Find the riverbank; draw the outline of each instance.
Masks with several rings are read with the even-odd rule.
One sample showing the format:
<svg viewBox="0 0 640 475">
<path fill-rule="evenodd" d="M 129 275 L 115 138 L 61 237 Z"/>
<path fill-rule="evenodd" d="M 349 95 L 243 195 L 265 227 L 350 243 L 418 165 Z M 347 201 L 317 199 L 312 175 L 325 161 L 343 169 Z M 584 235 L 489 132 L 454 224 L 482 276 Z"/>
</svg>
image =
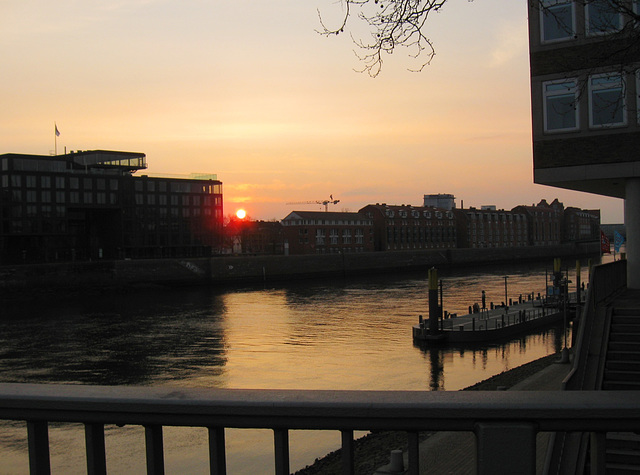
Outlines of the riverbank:
<svg viewBox="0 0 640 475">
<path fill-rule="evenodd" d="M 372 433 L 355 441 L 355 475 L 370 475 L 378 468 L 388 463 L 391 450 L 406 450 L 407 439 L 405 432 L 392 432 L 387 431 Z M 501 388 L 507 389 L 534 375 L 558 360 L 560 355 L 556 353 L 501 373 L 464 389 L 466 391 L 492 391 Z M 311 465 L 294 473 L 297 475 L 338 475 L 342 473 L 341 460 L 341 450 L 337 450 L 317 460 Z M 422 441 L 429 437 L 431 433 L 422 433 L 420 439 Z"/>
<path fill-rule="evenodd" d="M 0 291 L 10 292 L 24 290 L 31 292 L 41 289 L 82 291 L 96 289 L 135 289 L 149 287 L 173 287 L 203 285 L 225 286 L 243 283 L 282 282 L 312 278 L 340 277 L 423 270 L 431 268 L 452 268 L 475 267 L 482 265 L 550 260 L 557 257 L 564 259 L 597 255 L 598 243 L 589 242 L 550 246 L 536 246 L 512 248 L 422 250 L 320 255 L 280 256 L 219 256 L 208 258 L 188 258 L 57 263 L 8 266 L 0 266 Z"/>
</svg>

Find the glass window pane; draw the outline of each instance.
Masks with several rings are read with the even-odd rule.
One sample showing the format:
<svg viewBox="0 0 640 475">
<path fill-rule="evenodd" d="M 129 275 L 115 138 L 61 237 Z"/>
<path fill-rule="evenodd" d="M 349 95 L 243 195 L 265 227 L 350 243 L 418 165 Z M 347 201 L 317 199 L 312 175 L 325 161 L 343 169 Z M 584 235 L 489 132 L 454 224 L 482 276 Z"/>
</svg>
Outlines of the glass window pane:
<svg viewBox="0 0 640 475">
<path fill-rule="evenodd" d="M 624 124 L 626 120 L 624 106 L 624 86 L 621 76 L 618 75 L 614 76 L 604 76 L 592 77 L 590 80 L 590 116 L 591 126 L 617 125 Z"/>
<path fill-rule="evenodd" d="M 558 83 L 548 83 L 544 85 L 545 100 L 544 105 L 545 130 L 550 131 L 569 130 L 576 129 L 578 125 L 577 121 L 576 100 L 576 85 L 575 81 L 569 81 Z"/>
<path fill-rule="evenodd" d="M 619 12 L 620 7 L 616 7 L 610 0 L 591 0 L 586 6 L 587 34 L 594 35 L 621 30 L 621 16 Z"/>
<path fill-rule="evenodd" d="M 545 6 L 542 7 L 542 23 L 543 41 L 552 41 L 566 39 L 574 37 L 573 4 L 571 3 L 566 3 L 562 4 Z"/>
</svg>

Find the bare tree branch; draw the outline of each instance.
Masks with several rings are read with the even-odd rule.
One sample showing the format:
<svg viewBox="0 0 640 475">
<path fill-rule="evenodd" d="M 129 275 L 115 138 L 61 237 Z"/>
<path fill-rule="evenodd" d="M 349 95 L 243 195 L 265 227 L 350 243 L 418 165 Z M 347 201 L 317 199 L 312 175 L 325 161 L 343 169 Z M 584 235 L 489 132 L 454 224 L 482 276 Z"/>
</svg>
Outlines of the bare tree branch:
<svg viewBox="0 0 640 475">
<path fill-rule="evenodd" d="M 438 12 L 448 0 L 338 0 L 344 9 L 344 14 L 335 27 L 328 26 L 324 21 L 319 11 L 321 29 L 318 33 L 328 36 L 336 35 L 343 33 L 355 11 L 357 11 L 357 18 L 369 26 L 370 34 L 370 39 L 358 38 L 351 34 L 354 43 L 360 50 L 356 54 L 363 64 L 361 71 L 375 77 L 380 73 L 383 63 L 383 54 L 391 54 L 399 46 L 408 48 L 410 52 L 410 57 L 422 60 L 415 71 L 420 71 L 431 62 L 435 54 L 435 50 L 432 42 L 425 34 L 425 25 L 430 13 Z"/>
<path fill-rule="evenodd" d="M 410 70 L 421 71 L 430 63 L 435 55 L 435 49 L 432 41 L 426 34 L 426 26 L 429 15 L 442 9 L 447 0 L 335 0 L 343 10 L 335 26 L 328 25 L 320 11 L 318 12 L 321 28 L 317 31 L 324 36 L 338 35 L 345 32 L 351 22 L 360 21 L 368 27 L 369 37 L 362 38 L 350 33 L 353 42 L 357 47 L 356 54 L 363 66 L 359 71 L 375 77 L 381 72 L 385 54 L 392 54 L 399 46 L 409 49 L 409 56 L 419 62 L 418 66 Z M 618 36 L 640 40 L 640 14 L 635 0 L 573 0 L 575 4 L 587 5 L 605 13 L 614 11 L 622 14 L 625 19 L 623 26 L 616 32 Z M 568 0 L 527 0 L 533 5 L 537 5 L 546 15 L 555 16 L 554 7 L 568 3 Z M 565 24 L 562 18 L 557 17 L 559 25 Z M 601 28 L 606 29 L 607 24 L 599 24 Z M 569 30 L 571 25 L 563 25 Z"/>
</svg>

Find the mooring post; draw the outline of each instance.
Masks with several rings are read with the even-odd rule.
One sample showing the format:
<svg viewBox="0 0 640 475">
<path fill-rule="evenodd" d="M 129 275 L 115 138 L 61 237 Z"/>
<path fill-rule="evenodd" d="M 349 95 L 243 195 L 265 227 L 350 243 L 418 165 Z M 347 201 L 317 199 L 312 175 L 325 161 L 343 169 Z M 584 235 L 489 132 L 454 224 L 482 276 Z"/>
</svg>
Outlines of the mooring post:
<svg viewBox="0 0 640 475">
<path fill-rule="evenodd" d="M 436 267 L 429 269 L 429 296 L 428 294 L 429 302 L 429 330 L 430 334 L 438 334 L 438 322 L 440 314 L 440 309 L 438 303 L 438 276 Z"/>
</svg>

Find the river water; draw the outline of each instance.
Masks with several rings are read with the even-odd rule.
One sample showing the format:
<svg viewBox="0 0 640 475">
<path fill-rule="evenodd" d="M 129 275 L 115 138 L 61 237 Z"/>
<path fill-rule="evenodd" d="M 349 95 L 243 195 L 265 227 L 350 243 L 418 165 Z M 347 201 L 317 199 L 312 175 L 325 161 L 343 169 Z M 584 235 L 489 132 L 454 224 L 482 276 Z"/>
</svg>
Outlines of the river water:
<svg viewBox="0 0 640 475">
<path fill-rule="evenodd" d="M 47 382 L 80 384 L 234 388 L 394 390 L 458 390 L 499 373 L 561 350 L 564 341 L 562 328 L 552 328 L 498 344 L 461 348 L 428 349 L 413 345 L 410 328 L 428 311 L 428 282 L 425 273 L 412 273 L 277 285 L 249 286 L 224 290 L 208 288 L 134 291 L 113 295 L 3 302 L 0 307 L 0 382 Z M 473 269 L 441 271 L 445 311 L 462 314 L 486 292 L 487 302 L 504 302 L 506 279 L 508 296 L 515 299 L 521 294 L 544 292 L 546 276 L 553 262 Z M 227 462 L 229 474 L 273 473 L 273 443 L 271 430 L 227 430 Z M 208 473 L 206 430 L 202 429 L 164 428 L 166 473 Z M 144 473 L 144 439 L 142 427 L 106 427 L 107 469 L 112 473 Z M 80 426 L 52 425 L 50 434 L 53 473 L 85 473 L 83 432 Z M 292 431 L 290 438 L 292 471 L 339 447 L 339 432 Z M 0 473 L 24 473 L 28 470 L 25 424 L 4 422 L 0 430 Z M 580 279 L 588 281 L 586 260 Z M 575 267 L 571 267 L 568 276 L 575 283 Z"/>
</svg>

